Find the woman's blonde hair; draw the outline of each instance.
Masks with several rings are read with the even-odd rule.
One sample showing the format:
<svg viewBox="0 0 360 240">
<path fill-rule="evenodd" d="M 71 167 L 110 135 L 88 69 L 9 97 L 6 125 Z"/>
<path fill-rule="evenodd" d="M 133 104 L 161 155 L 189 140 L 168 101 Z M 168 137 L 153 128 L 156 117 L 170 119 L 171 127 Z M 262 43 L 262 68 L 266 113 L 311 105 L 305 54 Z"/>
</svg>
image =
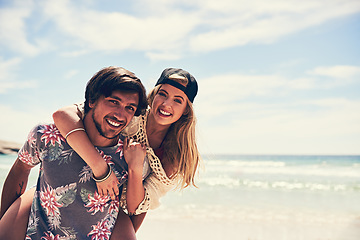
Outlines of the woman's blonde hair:
<svg viewBox="0 0 360 240">
<path fill-rule="evenodd" d="M 187 106 L 183 114 L 180 119 L 171 125 L 165 138 L 163 143 L 164 149 L 164 157 L 166 157 L 170 164 L 174 173 L 172 177 L 179 178 L 178 188 L 182 189 L 191 185 L 197 187 L 195 183 L 195 176 L 198 170 L 200 163 L 200 154 L 197 147 L 195 133 L 196 118 L 194 112 L 192 103 L 187 98 Z M 148 102 L 151 107 L 153 102 L 153 101 L 161 86 L 159 85 L 152 89 L 148 95 Z M 187 79 L 178 75 L 171 79 L 183 84 L 187 85 Z"/>
</svg>

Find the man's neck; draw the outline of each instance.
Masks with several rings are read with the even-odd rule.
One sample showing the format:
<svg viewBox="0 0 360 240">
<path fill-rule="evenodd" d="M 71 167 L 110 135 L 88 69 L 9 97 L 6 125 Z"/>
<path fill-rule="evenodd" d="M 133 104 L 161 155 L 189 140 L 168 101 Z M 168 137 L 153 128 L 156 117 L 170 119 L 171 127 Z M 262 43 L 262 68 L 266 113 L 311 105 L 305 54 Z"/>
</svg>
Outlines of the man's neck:
<svg viewBox="0 0 360 240">
<path fill-rule="evenodd" d="M 113 139 L 109 139 L 102 136 L 97 129 L 93 120 L 91 116 L 91 114 L 86 114 L 86 115 L 83 121 L 85 129 L 90 140 L 94 146 L 103 147 L 108 147 L 115 146 L 118 142 L 119 138 Z"/>
</svg>

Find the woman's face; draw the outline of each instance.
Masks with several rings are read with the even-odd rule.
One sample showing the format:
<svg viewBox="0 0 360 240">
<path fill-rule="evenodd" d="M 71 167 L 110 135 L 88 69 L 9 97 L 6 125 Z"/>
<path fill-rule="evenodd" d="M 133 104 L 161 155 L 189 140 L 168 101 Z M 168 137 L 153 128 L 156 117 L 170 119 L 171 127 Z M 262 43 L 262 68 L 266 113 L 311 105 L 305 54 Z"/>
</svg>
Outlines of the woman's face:
<svg viewBox="0 0 360 240">
<path fill-rule="evenodd" d="M 154 116 L 156 122 L 161 125 L 170 125 L 180 119 L 186 109 L 187 105 L 187 97 L 185 93 L 179 89 L 168 84 L 163 84 L 160 88 L 158 92 L 155 96 L 151 107 L 151 111 Z"/>
</svg>

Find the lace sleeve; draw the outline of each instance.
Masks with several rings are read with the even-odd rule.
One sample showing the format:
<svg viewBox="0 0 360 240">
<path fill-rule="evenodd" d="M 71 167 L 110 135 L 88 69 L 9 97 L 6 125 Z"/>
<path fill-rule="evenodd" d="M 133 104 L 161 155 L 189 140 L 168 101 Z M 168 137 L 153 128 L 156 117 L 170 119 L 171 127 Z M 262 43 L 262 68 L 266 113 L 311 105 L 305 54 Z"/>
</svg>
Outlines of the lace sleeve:
<svg viewBox="0 0 360 240">
<path fill-rule="evenodd" d="M 164 196 L 167 192 L 174 188 L 175 184 L 165 184 L 160 180 L 156 177 L 156 174 L 152 172 L 144 181 L 145 196 L 143 200 L 136 209 L 134 214 L 137 215 L 146 212 L 150 209 L 152 210 L 155 209 L 160 206 L 160 198 Z M 121 207 L 125 213 L 128 213 L 127 209 L 126 196 L 127 186 L 125 183 L 123 186 L 123 190 L 121 195 L 120 204 Z"/>
</svg>

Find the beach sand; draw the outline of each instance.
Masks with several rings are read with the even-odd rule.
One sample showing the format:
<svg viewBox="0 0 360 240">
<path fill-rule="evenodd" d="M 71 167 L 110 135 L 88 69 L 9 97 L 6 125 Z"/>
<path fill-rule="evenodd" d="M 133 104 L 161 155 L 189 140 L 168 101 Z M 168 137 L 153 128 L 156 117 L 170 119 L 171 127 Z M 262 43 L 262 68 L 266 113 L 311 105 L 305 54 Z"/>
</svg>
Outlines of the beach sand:
<svg viewBox="0 0 360 240">
<path fill-rule="evenodd" d="M 137 239 L 142 240 L 181 240 L 185 239 L 190 240 L 220 240 L 224 239 L 243 240 L 353 240 L 360 239 L 360 227 L 359 222 L 346 225 L 335 225 L 331 226 L 314 224 L 310 223 L 298 224 L 286 223 L 288 224 L 251 222 L 221 221 L 186 219 L 182 219 L 162 220 L 150 217 L 146 218 L 137 235 Z"/>
</svg>

